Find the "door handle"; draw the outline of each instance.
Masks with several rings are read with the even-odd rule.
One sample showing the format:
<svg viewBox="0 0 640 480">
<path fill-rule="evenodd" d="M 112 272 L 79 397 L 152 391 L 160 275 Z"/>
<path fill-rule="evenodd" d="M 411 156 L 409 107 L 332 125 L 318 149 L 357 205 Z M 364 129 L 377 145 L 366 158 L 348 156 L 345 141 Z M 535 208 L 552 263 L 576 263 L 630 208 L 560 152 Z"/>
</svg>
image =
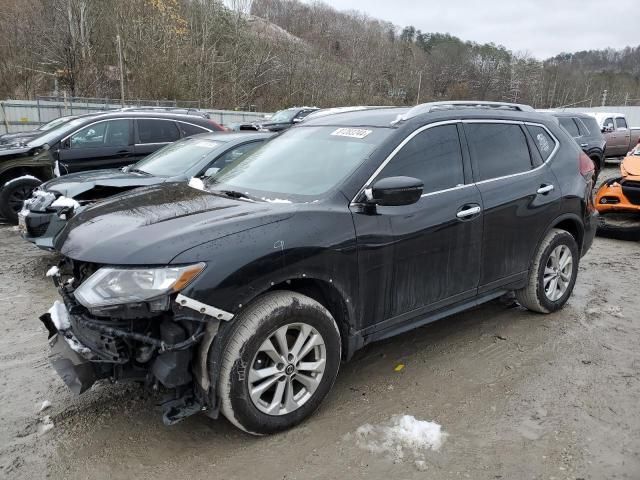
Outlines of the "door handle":
<svg viewBox="0 0 640 480">
<path fill-rule="evenodd" d="M 460 219 L 465 219 L 473 216 L 479 214 L 482 210 L 480 206 L 470 206 L 466 208 L 464 206 L 463 209 L 457 212 L 456 216 Z"/>
<path fill-rule="evenodd" d="M 538 194 L 546 194 L 554 190 L 554 185 L 548 184 L 550 185 L 542 185 L 537 191 Z"/>
<path fill-rule="evenodd" d="M 117 154 L 120 157 L 127 157 L 129 156 L 131 152 L 127 150 L 121 150 L 123 151 L 118 151 Z"/>
</svg>

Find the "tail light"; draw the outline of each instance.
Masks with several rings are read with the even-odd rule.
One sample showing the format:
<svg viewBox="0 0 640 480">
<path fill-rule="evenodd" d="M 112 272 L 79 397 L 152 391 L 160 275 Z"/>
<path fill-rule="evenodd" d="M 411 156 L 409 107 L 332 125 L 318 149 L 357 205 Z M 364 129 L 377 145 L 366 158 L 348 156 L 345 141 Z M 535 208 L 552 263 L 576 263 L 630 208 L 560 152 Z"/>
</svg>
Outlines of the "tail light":
<svg viewBox="0 0 640 480">
<path fill-rule="evenodd" d="M 579 158 L 579 164 L 580 172 L 586 179 L 590 179 L 593 177 L 595 170 L 595 166 L 593 161 L 583 152 L 581 152 Z"/>
</svg>

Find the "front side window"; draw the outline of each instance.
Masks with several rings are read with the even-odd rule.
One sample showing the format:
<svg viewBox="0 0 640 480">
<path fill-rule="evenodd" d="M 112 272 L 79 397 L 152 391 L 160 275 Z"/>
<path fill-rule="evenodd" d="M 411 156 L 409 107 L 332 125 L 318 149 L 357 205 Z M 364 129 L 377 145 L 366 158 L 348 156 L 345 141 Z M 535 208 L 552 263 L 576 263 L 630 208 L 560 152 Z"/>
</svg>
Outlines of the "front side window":
<svg viewBox="0 0 640 480">
<path fill-rule="evenodd" d="M 613 119 L 611 118 L 607 118 L 603 123 L 603 127 L 606 129 L 612 129 L 614 128 Z"/>
<path fill-rule="evenodd" d="M 253 151 L 259 147 L 263 142 L 252 142 L 242 145 L 238 146 L 226 152 L 214 161 L 209 167 L 215 167 L 221 169 L 230 164 L 236 161 L 243 156 Z"/>
<path fill-rule="evenodd" d="M 275 113 L 267 122 L 282 123 L 291 122 L 297 112 L 291 109 L 282 110 Z"/>
<path fill-rule="evenodd" d="M 73 149 L 80 148 L 90 148 L 112 146 L 125 146 L 129 144 L 129 121 L 124 119 L 101 122 L 85 127 L 70 137 L 69 147 Z"/>
<path fill-rule="evenodd" d="M 565 129 L 571 136 L 575 138 L 580 136 L 579 130 L 576 124 L 573 119 L 574 118 L 568 117 L 560 117 L 559 120 L 560 125 L 565 128 Z"/>
<path fill-rule="evenodd" d="M 321 195 L 335 187 L 366 160 L 370 155 L 391 133 L 393 129 L 372 127 L 352 128 L 344 128 L 332 126 L 294 128 L 266 143 L 260 148 L 242 157 L 210 178 L 206 186 L 211 190 L 232 190 L 250 194 L 259 198 L 276 198 L 294 201 L 304 201 Z"/>
<path fill-rule="evenodd" d="M 451 188 L 464 183 L 463 163 L 458 133 L 456 125 L 444 125 L 427 129 L 419 133 L 408 142 L 385 167 L 377 177 L 382 178 L 400 176 L 414 177 L 422 180 L 424 186 L 423 193 L 430 193 Z"/>
<path fill-rule="evenodd" d="M 180 138 L 180 134 L 176 125 L 173 121 L 154 119 L 137 119 L 139 143 L 143 144 L 152 143 L 163 143 L 174 142 Z"/>
<path fill-rule="evenodd" d="M 618 129 L 627 129 L 628 127 L 625 119 L 621 117 L 617 117 L 616 120 L 616 125 Z"/>
<path fill-rule="evenodd" d="M 477 169 L 476 175 L 479 181 L 502 177 L 532 170 L 532 163 L 527 141 L 524 133 L 519 125 L 496 123 L 467 123 L 465 127 L 469 148 Z"/>
</svg>

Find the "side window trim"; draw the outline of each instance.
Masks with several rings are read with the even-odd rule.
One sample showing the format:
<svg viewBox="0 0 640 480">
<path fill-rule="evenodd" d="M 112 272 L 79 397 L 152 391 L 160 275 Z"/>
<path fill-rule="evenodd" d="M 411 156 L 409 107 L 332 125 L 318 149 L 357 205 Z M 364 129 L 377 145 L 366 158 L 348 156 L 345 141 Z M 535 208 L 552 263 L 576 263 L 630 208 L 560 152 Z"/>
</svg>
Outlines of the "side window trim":
<svg viewBox="0 0 640 480">
<path fill-rule="evenodd" d="M 188 122 L 181 120 L 175 120 L 175 124 L 183 124 L 192 126 L 204 130 L 200 133 L 205 133 L 209 132 L 210 133 L 214 131 L 206 127 Z M 181 138 L 187 138 L 184 136 L 182 136 L 183 132 L 179 125 L 178 126 L 178 128 L 181 135 Z"/>
</svg>

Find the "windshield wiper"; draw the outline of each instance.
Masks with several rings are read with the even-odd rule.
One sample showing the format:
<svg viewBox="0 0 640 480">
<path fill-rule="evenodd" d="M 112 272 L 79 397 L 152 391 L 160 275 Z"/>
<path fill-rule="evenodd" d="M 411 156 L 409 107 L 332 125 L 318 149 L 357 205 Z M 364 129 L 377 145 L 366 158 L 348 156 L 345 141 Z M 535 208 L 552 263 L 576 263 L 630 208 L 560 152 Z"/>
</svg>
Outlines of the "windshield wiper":
<svg viewBox="0 0 640 480">
<path fill-rule="evenodd" d="M 220 190 L 214 193 L 219 193 L 231 198 L 240 199 L 245 199 L 253 201 L 258 201 L 258 199 L 245 193 L 233 190 Z"/>
</svg>

